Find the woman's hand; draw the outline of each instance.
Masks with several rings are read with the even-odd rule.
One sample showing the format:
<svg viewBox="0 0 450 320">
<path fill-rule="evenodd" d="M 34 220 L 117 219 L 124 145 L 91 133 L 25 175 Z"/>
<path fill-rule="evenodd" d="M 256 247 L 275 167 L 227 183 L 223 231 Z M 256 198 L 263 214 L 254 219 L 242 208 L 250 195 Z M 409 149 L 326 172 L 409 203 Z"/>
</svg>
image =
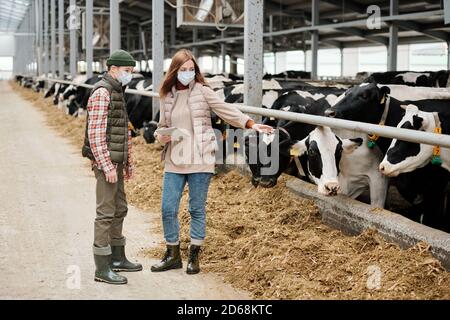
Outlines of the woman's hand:
<svg viewBox="0 0 450 320">
<path fill-rule="evenodd" d="M 254 123 L 251 128 L 261 133 L 266 133 L 268 134 L 273 133 L 274 129 L 274 128 L 268 125 L 260 124 Z"/>
<path fill-rule="evenodd" d="M 165 144 L 171 141 L 171 136 L 169 135 L 164 135 L 156 134 L 156 138 L 157 138 L 159 142 Z"/>
</svg>

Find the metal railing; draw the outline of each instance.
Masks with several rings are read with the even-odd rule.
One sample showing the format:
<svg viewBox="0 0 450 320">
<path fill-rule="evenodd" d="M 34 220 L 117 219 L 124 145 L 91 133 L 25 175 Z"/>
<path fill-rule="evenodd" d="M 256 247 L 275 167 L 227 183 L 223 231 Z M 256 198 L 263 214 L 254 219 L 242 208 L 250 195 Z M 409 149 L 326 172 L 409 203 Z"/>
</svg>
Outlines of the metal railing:
<svg viewBox="0 0 450 320">
<path fill-rule="evenodd" d="M 433 133 L 395 127 L 383 126 L 367 123 L 326 117 L 278 110 L 273 110 L 264 108 L 235 104 L 236 108 L 245 113 L 286 120 L 311 124 L 321 126 L 326 126 L 332 128 L 349 130 L 369 134 L 375 134 L 382 137 L 393 138 L 405 141 L 440 146 L 446 148 L 450 148 L 450 135 Z M 150 91 L 144 91 L 132 89 L 126 89 L 125 92 L 135 94 L 152 97 L 159 97 L 158 93 Z M 89 88 L 93 88 L 93 85 L 83 84 L 79 84 L 65 80 L 49 79 L 43 79 L 49 81 L 62 83 Z M 450 99 L 449 101 L 449 111 L 450 109 Z"/>
</svg>

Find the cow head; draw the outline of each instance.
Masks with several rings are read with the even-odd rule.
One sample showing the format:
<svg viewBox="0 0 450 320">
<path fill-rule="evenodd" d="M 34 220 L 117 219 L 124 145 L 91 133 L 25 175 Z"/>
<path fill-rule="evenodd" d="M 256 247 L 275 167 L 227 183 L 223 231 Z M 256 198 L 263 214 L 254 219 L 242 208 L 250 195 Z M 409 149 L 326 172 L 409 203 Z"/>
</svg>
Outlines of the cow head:
<svg viewBox="0 0 450 320">
<path fill-rule="evenodd" d="M 423 167 L 429 163 L 433 155 L 433 150 L 434 146 L 431 145 L 421 144 L 393 139 L 389 148 L 383 160 L 379 166 L 379 171 L 388 176 L 393 177 L 398 176 L 399 174 L 413 171 L 418 168 Z M 400 128 L 433 132 L 436 125 L 434 117 L 432 113 L 419 111 L 417 106 L 411 104 L 407 106 L 401 106 L 407 109 L 404 116 L 397 126 Z"/>
<path fill-rule="evenodd" d="M 389 87 L 384 86 L 380 88 L 374 83 L 364 83 L 358 86 L 355 86 L 349 89 L 334 102 L 336 103 L 325 111 L 325 116 L 350 120 L 372 123 L 378 123 L 384 110 L 384 103 L 387 96 L 390 92 Z"/>
<path fill-rule="evenodd" d="M 292 145 L 290 152 L 296 156 L 307 156 L 307 164 L 308 174 L 311 179 L 318 187 L 318 192 L 325 195 L 336 195 L 340 188 L 338 180 L 339 170 L 339 165 L 343 152 L 347 153 L 351 153 L 362 144 L 362 138 L 352 139 L 346 139 L 342 140 L 331 131 L 330 127 L 317 127 L 304 139 Z"/>
<path fill-rule="evenodd" d="M 268 135 L 255 132 L 245 136 L 244 140 L 246 161 L 252 173 L 252 183 L 255 187 L 259 185 L 268 188 L 275 186 L 278 178 L 289 166 L 291 157 L 289 152 L 290 148 L 293 143 L 287 133 L 278 129 L 276 129 L 274 134 Z"/>
<path fill-rule="evenodd" d="M 154 143 L 155 141 L 155 139 L 154 134 L 157 128 L 157 122 L 153 121 L 144 121 L 143 126 L 143 136 L 145 140 L 148 144 Z"/>
</svg>

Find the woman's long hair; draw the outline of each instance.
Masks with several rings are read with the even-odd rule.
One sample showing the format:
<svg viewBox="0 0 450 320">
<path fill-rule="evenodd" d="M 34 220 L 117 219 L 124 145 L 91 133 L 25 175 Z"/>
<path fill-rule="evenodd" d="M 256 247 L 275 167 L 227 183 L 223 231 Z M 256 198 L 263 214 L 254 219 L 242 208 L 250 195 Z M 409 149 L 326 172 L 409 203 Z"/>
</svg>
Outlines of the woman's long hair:
<svg viewBox="0 0 450 320">
<path fill-rule="evenodd" d="M 160 98 L 164 98 L 171 90 L 174 85 L 176 85 L 177 79 L 177 73 L 180 67 L 187 61 L 192 60 L 194 64 L 195 70 L 195 81 L 207 86 L 205 79 L 201 73 L 198 65 L 195 58 L 190 50 L 185 49 L 181 49 L 175 53 L 173 57 L 169 68 L 160 87 L 159 92 Z"/>
</svg>

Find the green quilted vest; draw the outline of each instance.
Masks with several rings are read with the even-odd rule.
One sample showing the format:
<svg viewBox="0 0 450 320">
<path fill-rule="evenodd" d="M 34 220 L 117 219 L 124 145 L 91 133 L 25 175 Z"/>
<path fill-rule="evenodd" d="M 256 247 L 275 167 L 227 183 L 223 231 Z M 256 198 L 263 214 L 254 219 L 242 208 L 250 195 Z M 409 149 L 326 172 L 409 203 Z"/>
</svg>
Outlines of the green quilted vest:
<svg viewBox="0 0 450 320">
<path fill-rule="evenodd" d="M 114 163 L 127 163 L 128 145 L 128 117 L 122 88 L 121 84 L 107 73 L 106 73 L 101 81 L 97 82 L 91 92 L 91 95 L 97 88 L 106 88 L 110 95 L 110 102 L 108 110 L 106 134 L 107 147 L 109 151 L 111 160 Z M 89 112 L 86 119 L 86 124 L 84 144 L 82 148 L 82 155 L 92 160 L 95 160 L 90 147 L 87 128 Z"/>
</svg>

